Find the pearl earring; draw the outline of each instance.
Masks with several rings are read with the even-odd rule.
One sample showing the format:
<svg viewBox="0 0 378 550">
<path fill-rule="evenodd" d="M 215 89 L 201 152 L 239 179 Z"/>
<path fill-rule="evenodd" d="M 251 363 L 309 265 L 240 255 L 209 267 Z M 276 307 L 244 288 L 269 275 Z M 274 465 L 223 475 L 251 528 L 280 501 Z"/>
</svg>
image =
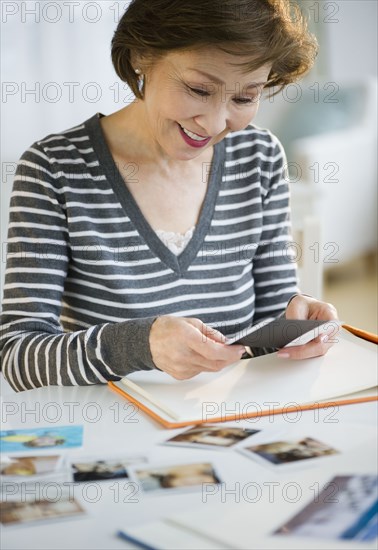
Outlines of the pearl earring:
<svg viewBox="0 0 378 550">
<path fill-rule="evenodd" d="M 144 76 L 141 69 L 137 68 L 136 70 L 135 68 L 135 72 L 138 76 L 138 83 L 137 81 L 138 88 L 140 93 L 142 93 L 144 85 Z"/>
</svg>

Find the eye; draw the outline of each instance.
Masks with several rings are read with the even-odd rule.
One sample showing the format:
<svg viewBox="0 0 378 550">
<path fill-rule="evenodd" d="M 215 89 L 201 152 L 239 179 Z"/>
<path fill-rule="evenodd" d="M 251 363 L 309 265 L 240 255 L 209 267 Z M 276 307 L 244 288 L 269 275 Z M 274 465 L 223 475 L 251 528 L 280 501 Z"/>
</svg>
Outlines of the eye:
<svg viewBox="0 0 378 550">
<path fill-rule="evenodd" d="M 192 92 L 202 97 L 208 96 L 209 94 L 210 93 L 206 91 L 201 89 L 198 89 L 187 86 L 188 89 Z"/>
<path fill-rule="evenodd" d="M 235 101 L 240 104 L 243 105 L 250 105 L 255 104 L 259 102 L 261 98 L 262 93 L 257 93 L 252 96 L 243 98 L 236 98 Z"/>
<path fill-rule="evenodd" d="M 234 101 L 239 104 L 244 105 L 248 105 L 253 104 L 257 102 L 259 98 L 257 97 L 255 98 L 236 98 Z"/>
</svg>

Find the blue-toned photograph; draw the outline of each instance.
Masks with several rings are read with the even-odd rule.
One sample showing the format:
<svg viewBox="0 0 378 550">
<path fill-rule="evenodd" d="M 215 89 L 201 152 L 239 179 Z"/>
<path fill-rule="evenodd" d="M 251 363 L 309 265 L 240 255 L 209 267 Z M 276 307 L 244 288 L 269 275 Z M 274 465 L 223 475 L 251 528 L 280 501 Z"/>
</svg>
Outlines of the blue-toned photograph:
<svg viewBox="0 0 378 550">
<path fill-rule="evenodd" d="M 366 542 L 378 540 L 378 501 L 377 497 L 378 479 L 377 475 L 351 475 L 349 476 L 336 476 L 327 484 L 317 498 L 276 531 L 275 534 L 279 535 L 307 537 L 327 539 L 355 540 Z"/>
<path fill-rule="evenodd" d="M 31 447 L 33 450 L 44 449 L 67 448 L 78 447 L 82 445 L 83 437 L 83 426 L 79 425 L 73 426 L 52 427 L 28 429 L 22 429 L 3 431 L 0 432 L 0 451 L 3 453 L 10 453 L 23 451 L 30 452 Z"/>
</svg>

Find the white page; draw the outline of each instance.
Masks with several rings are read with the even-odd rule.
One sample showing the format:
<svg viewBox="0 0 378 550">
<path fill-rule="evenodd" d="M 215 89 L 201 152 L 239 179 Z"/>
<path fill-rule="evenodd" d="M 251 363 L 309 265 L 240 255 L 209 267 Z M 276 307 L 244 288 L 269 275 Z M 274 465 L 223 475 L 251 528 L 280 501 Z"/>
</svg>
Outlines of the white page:
<svg viewBox="0 0 378 550">
<path fill-rule="evenodd" d="M 273 503 L 269 502 L 257 505 L 240 502 L 236 503 L 225 502 L 215 505 L 211 505 L 196 511 L 192 510 L 165 519 L 174 525 L 191 528 L 196 534 L 214 538 L 219 544 L 225 544 L 228 548 L 248 550 L 255 548 L 262 550 L 308 550 L 376 550 L 376 540 L 368 543 L 355 540 L 348 541 L 344 540 L 331 540 L 319 538 L 271 536 L 272 531 L 275 527 L 279 527 L 281 522 L 276 520 L 280 518 L 282 523 L 287 519 L 288 507 L 282 498 Z M 309 503 L 313 494 L 308 496 Z"/>
<path fill-rule="evenodd" d="M 244 414 L 269 410 L 295 405 L 330 400 L 377 386 L 377 346 L 357 337 L 342 329 L 337 335 L 338 342 L 334 344 L 325 356 L 299 361 L 280 359 L 274 354 L 239 361 L 217 373 L 203 373 L 189 380 L 179 382 L 163 372 L 153 371 L 133 373 L 126 378 L 142 386 L 144 391 L 176 413 L 178 418 L 163 414 L 161 409 L 148 405 L 153 410 L 168 420 L 197 421 L 203 419 L 209 421 L 213 418 L 234 414 Z M 121 381 L 116 384 L 138 399 L 138 393 L 124 386 Z M 148 403 L 144 398 L 141 402 Z"/>
<path fill-rule="evenodd" d="M 146 544 L 152 545 L 151 547 L 163 550 L 227 550 L 226 546 L 222 544 L 217 544 L 213 539 L 209 539 L 204 535 L 200 535 L 193 532 L 191 528 L 180 526 L 162 520 L 143 524 L 135 527 L 128 527 L 124 529 L 125 533 Z"/>
</svg>

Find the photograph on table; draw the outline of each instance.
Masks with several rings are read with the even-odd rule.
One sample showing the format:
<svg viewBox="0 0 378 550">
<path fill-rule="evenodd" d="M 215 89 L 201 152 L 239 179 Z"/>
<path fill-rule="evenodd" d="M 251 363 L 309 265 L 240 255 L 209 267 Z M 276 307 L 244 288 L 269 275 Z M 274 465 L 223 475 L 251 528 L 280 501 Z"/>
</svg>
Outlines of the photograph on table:
<svg viewBox="0 0 378 550">
<path fill-rule="evenodd" d="M 74 482 L 82 482 L 108 480 L 124 478 L 129 478 L 127 467 L 132 464 L 138 464 L 147 462 L 146 457 L 140 456 L 124 456 L 122 457 L 94 458 L 80 457 L 74 460 L 71 464 L 72 476 Z"/>
<path fill-rule="evenodd" d="M 67 448 L 80 447 L 83 442 L 83 426 L 79 425 L 74 425 L 70 426 L 65 426 L 25 429 L 19 429 L 0 431 L 0 448 L 2 453 L 17 453 L 26 451 L 30 453 L 30 449 L 36 450 L 48 450 L 56 448 L 63 449 Z"/>
<path fill-rule="evenodd" d="M 5 478 L 8 480 L 15 478 L 20 480 L 27 479 L 34 479 L 40 476 L 45 476 L 56 473 L 62 466 L 63 457 L 59 455 L 25 456 L 8 456 L 4 455 L 0 457 L 0 479 Z"/>
<path fill-rule="evenodd" d="M 217 485 L 223 483 L 211 462 L 202 462 L 197 463 L 176 464 L 165 466 L 150 466 L 147 468 L 134 467 L 129 469 L 130 478 L 139 484 L 143 492 L 148 493 L 160 493 L 169 490 L 177 492 L 196 489 L 201 490 L 204 485 L 210 484 Z"/>
<path fill-rule="evenodd" d="M 230 448 L 251 436 L 259 432 L 260 430 L 237 427 L 232 427 L 216 425 L 204 425 L 200 426 L 196 425 L 163 442 L 164 445 L 187 446 L 194 448 L 204 448 L 225 449 Z"/>
<path fill-rule="evenodd" d="M 338 450 L 327 444 L 319 441 L 310 437 L 306 437 L 301 439 L 293 441 L 277 441 L 251 446 L 240 448 L 240 452 L 261 462 L 270 464 L 276 466 L 282 466 L 301 461 L 315 459 L 332 455 L 339 454 Z"/>
<path fill-rule="evenodd" d="M 58 501 L 46 500 L 14 501 L 6 501 L 0 502 L 0 520 L 1 524 L 7 526 L 25 524 L 42 521 L 46 521 L 62 519 L 69 516 L 82 516 L 85 512 L 79 503 L 68 496 L 60 498 Z"/>
<path fill-rule="evenodd" d="M 349 475 L 347 476 L 336 476 L 325 486 L 316 499 L 312 499 L 310 503 L 290 520 L 279 528 L 273 534 L 277 535 L 307 537 L 323 539 L 340 539 L 346 541 L 372 542 L 378 540 L 378 501 L 377 497 L 378 475 Z"/>
</svg>

